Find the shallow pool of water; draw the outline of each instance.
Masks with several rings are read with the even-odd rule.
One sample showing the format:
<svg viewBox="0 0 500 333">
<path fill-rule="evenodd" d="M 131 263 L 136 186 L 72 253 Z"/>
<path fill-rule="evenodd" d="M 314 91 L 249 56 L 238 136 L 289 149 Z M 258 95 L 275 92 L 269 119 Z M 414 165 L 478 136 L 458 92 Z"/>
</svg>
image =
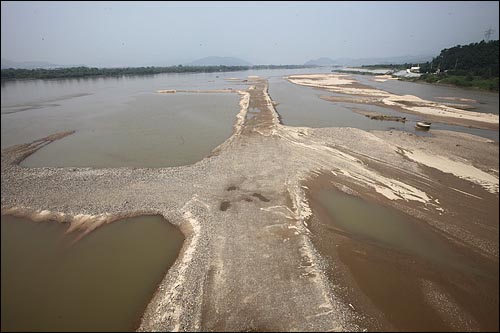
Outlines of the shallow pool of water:
<svg viewBox="0 0 500 333">
<path fill-rule="evenodd" d="M 54 142 L 35 153 L 22 162 L 22 166 L 31 167 L 54 166 L 63 167 L 158 167 L 175 166 L 191 164 L 202 159 L 232 134 L 234 121 L 239 110 L 239 95 L 235 93 L 219 93 L 215 94 L 199 93 L 182 93 L 170 94 L 142 93 L 137 95 L 129 102 L 116 102 L 118 109 L 101 113 L 80 121 L 77 132 L 70 136 Z M 82 102 L 80 112 L 84 114 L 83 108 L 93 106 Z"/>
<path fill-rule="evenodd" d="M 367 241 L 375 242 L 379 245 L 418 256 L 437 263 L 462 268 L 466 268 L 460 258 L 444 243 L 442 239 L 410 217 L 396 210 L 365 201 L 359 198 L 345 194 L 335 190 L 322 190 L 315 197 L 331 217 L 335 227 L 347 232 L 355 237 L 361 238 Z"/>
<path fill-rule="evenodd" d="M 386 330 L 411 331 L 430 331 L 471 330 L 470 322 L 484 330 L 498 330 L 498 264 L 456 245 L 424 223 L 397 210 L 366 201 L 333 189 L 324 188 L 310 193 L 314 217 L 311 227 L 313 243 L 324 258 L 331 261 L 327 273 L 335 284 L 345 287 L 340 295 L 362 313 L 383 317 L 391 326 L 387 326 Z M 373 330 L 381 329 L 368 320 L 365 324 Z M 461 317 L 461 321 L 456 321 L 457 316 Z"/>
<path fill-rule="evenodd" d="M 178 229 L 159 216 L 145 216 L 126 219 L 104 226 L 75 243 L 72 235 L 64 235 L 68 225 L 52 222 L 33 222 L 26 219 L 1 216 L 1 331 L 133 331 L 138 325 L 140 319 L 158 284 L 177 257 L 184 238 Z"/>
</svg>

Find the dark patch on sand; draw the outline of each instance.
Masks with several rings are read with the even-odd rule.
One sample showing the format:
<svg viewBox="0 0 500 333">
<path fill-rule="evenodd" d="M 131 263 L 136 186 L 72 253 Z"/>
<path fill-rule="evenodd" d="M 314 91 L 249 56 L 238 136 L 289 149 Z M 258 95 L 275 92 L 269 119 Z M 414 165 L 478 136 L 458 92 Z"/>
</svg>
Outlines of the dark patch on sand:
<svg viewBox="0 0 500 333">
<path fill-rule="evenodd" d="M 226 211 L 231 205 L 229 201 L 222 201 L 220 205 L 220 210 L 222 211 Z"/>
<path fill-rule="evenodd" d="M 387 115 L 376 112 L 361 110 L 354 108 L 348 108 L 352 111 L 356 113 L 361 114 L 373 120 L 390 121 L 402 122 L 405 123 L 406 121 L 406 117 Z"/>
<path fill-rule="evenodd" d="M 262 201 L 265 202 L 269 202 L 270 200 L 266 198 L 266 197 L 261 194 L 257 193 L 253 193 L 252 196 L 256 197 Z"/>
</svg>

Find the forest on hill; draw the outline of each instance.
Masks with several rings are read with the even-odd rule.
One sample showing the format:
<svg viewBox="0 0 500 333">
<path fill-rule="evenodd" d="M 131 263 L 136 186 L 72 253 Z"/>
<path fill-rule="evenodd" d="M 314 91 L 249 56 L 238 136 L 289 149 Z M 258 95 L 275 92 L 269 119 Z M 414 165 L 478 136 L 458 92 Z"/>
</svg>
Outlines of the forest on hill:
<svg viewBox="0 0 500 333">
<path fill-rule="evenodd" d="M 468 45 L 458 45 L 451 48 L 443 49 L 438 56 L 431 61 L 420 65 L 420 71 L 425 74 L 418 79 L 431 83 L 436 82 L 456 85 L 466 87 L 474 87 L 494 91 L 499 91 L 499 40 L 489 41 L 482 41 L 477 43 L 472 43 Z"/>
</svg>

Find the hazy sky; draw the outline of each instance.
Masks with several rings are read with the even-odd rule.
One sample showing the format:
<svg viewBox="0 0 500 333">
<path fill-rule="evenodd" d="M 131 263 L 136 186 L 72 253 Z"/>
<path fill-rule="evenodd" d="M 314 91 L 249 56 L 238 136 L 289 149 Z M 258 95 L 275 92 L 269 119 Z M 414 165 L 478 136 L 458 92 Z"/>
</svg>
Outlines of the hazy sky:
<svg viewBox="0 0 500 333">
<path fill-rule="evenodd" d="M 65 2 L 1 2 L 1 57 L 16 61 L 46 61 L 58 64 L 82 64 L 96 66 L 170 65 L 187 62 L 210 55 L 239 57 L 255 64 L 301 64 L 310 59 L 321 57 L 340 58 L 344 57 L 357 58 L 411 55 L 437 55 L 442 48 L 481 41 L 487 28 L 495 29 L 490 39 L 498 39 L 499 23 L 499 2 L 247 2 Z"/>
</svg>

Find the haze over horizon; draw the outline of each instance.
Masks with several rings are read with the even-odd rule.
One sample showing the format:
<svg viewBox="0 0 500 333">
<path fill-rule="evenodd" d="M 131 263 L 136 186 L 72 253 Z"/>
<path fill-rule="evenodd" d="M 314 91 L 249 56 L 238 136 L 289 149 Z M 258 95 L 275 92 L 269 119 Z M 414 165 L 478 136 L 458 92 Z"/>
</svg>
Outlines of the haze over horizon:
<svg viewBox="0 0 500 333">
<path fill-rule="evenodd" d="M 404 56 L 437 55 L 441 49 L 480 41 L 485 38 L 485 30 L 493 29 L 490 40 L 498 39 L 499 23 L 499 1 L 479 2 L 269 2 L 265 3 L 211 2 L 128 2 L 124 3 L 110 2 L 89 3 L 77 2 L 23 2 L 1 1 L 1 57 L 14 61 L 44 61 L 61 65 L 78 64 L 101 67 L 130 66 L 154 66 L 183 64 L 208 56 L 238 57 L 254 64 L 301 64 L 320 57 L 339 58 L 374 58 Z"/>
</svg>

